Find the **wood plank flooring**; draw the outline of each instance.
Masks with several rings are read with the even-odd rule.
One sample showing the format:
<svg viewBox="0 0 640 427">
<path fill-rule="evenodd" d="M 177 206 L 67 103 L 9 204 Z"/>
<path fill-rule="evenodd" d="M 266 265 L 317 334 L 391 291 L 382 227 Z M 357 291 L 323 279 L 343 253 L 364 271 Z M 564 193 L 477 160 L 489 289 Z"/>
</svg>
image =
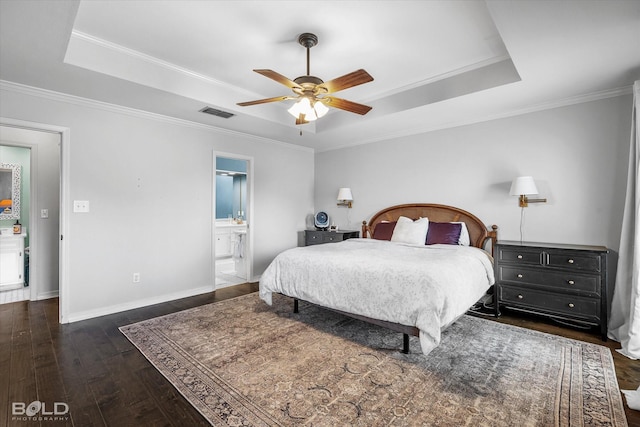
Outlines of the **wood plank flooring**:
<svg viewBox="0 0 640 427">
<path fill-rule="evenodd" d="M 58 324 L 58 299 L 53 299 L 35 302 L 26 301 L 0 305 L 0 426 L 159 426 L 208 426 L 206 421 L 137 350 L 119 331 L 118 327 L 143 320 L 257 291 L 258 285 L 254 283 L 228 287 L 211 293 L 65 325 Z M 534 318 L 506 314 L 497 321 L 605 345 L 612 349 L 619 348 L 618 342 L 601 342 L 597 334 L 562 327 Z M 27 405 L 36 399 L 52 406 L 54 401 L 66 403 L 70 408 L 70 416 L 61 416 L 67 420 L 19 421 L 12 420 L 12 402 L 23 402 Z M 636 389 L 640 384 L 640 362 L 628 359 L 612 350 L 620 389 Z M 640 427 L 640 412 L 625 408 L 630 426 Z M 47 412 L 53 412 L 54 407 L 46 407 Z"/>
</svg>

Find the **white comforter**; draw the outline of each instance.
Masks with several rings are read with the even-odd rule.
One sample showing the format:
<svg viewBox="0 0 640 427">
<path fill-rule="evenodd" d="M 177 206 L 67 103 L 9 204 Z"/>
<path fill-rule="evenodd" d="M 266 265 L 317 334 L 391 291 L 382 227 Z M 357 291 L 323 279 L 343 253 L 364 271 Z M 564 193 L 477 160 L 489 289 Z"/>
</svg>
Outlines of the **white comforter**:
<svg viewBox="0 0 640 427">
<path fill-rule="evenodd" d="M 494 282 L 494 277 L 491 258 L 486 252 L 474 247 L 447 245 L 416 246 L 371 239 L 350 239 L 343 242 L 294 248 L 279 254 L 265 271 L 260 280 L 260 296 L 267 304 L 272 305 L 272 293 L 276 292 L 327 307 L 373 318 L 417 327 L 420 331 L 420 343 L 424 354 L 428 353 L 440 343 L 441 331 L 463 314 L 479 299 Z"/>
</svg>

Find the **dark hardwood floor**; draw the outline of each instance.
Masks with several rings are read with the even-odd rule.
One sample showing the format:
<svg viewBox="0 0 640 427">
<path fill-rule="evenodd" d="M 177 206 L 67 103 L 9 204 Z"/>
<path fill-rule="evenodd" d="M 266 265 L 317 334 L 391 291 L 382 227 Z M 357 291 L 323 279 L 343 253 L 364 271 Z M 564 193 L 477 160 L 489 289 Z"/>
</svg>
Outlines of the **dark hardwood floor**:
<svg viewBox="0 0 640 427">
<path fill-rule="evenodd" d="M 234 286 L 211 293 L 65 325 L 58 324 L 58 299 L 53 299 L 35 302 L 20 302 L 0 305 L 0 426 L 159 426 L 204 426 L 209 424 L 137 350 L 119 331 L 118 327 L 143 320 L 257 291 L 258 285 L 254 283 Z M 611 348 L 619 383 L 621 389 L 636 389 L 640 383 L 640 362 L 628 359 L 612 350 L 619 347 L 618 343 L 600 341 L 598 335 L 558 326 L 541 320 L 506 314 L 498 321 L 604 345 Z M 55 418 L 55 408 L 64 413 L 64 406 L 53 407 L 55 401 L 69 406 L 69 414 L 59 416 L 68 420 L 12 421 L 13 402 L 28 404 L 34 401 L 45 402 L 46 417 Z M 640 412 L 625 407 L 629 425 L 640 427 Z"/>
</svg>

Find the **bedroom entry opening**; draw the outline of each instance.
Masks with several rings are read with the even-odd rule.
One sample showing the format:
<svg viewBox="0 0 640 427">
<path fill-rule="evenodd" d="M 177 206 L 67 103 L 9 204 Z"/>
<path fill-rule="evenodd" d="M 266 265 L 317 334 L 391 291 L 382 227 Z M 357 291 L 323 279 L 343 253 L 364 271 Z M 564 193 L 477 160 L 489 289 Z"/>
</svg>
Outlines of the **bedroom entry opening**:
<svg viewBox="0 0 640 427">
<path fill-rule="evenodd" d="M 4 145 L 0 139 L 0 304 L 28 300 L 31 296 L 31 288 L 29 288 L 29 241 L 31 237 L 30 220 L 31 192 L 31 147 Z"/>
<path fill-rule="evenodd" d="M 218 154 L 215 158 L 215 202 L 214 247 L 215 260 L 214 271 L 216 289 L 249 281 L 251 276 L 250 237 L 249 231 L 251 222 L 250 195 L 251 186 L 250 171 L 250 160 L 227 154 L 222 155 Z"/>
</svg>

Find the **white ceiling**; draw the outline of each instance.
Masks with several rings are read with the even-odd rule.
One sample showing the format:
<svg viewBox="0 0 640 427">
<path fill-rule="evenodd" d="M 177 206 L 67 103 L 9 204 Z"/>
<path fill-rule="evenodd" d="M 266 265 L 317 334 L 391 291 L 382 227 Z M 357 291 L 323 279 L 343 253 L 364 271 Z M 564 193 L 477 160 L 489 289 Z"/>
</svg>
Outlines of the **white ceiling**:
<svg viewBox="0 0 640 427">
<path fill-rule="evenodd" d="M 319 151 L 419 133 L 629 92 L 629 86 L 640 77 L 640 0 L 530 1 L 155 1 L 64 1 L 0 0 L 0 79 L 147 111 L 315 149 Z M 290 89 L 251 71 L 256 68 L 269 68 L 292 79 L 306 73 L 306 51 L 296 41 L 301 32 L 314 32 L 320 41 L 311 51 L 311 74 L 329 80 L 364 67 L 374 78 L 373 82 L 339 92 L 336 96 L 374 107 L 365 117 L 336 109 L 315 123 L 297 127 L 286 110 L 292 101 L 238 108 L 237 102 L 291 94 Z M 198 111 L 208 105 L 237 115 L 228 119 L 209 116 Z"/>
</svg>

